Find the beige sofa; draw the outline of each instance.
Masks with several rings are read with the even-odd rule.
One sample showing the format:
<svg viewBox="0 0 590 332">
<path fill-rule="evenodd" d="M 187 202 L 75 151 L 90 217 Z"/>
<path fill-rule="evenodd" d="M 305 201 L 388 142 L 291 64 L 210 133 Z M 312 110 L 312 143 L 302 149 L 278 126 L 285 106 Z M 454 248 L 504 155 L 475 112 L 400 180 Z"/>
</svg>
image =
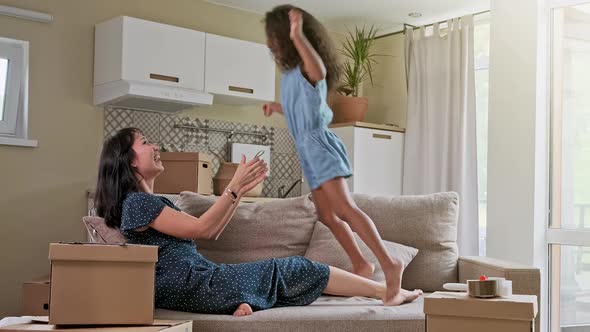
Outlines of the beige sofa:
<svg viewBox="0 0 590 332">
<path fill-rule="evenodd" d="M 413 196 L 386 198 L 354 195 L 355 201 L 374 221 L 383 239 L 416 248 L 420 250 L 404 272 L 404 288 L 421 288 L 428 292 L 437 291 L 446 282 L 460 282 L 476 278 L 482 273 L 512 280 L 514 293 L 540 295 L 540 273 L 538 269 L 482 257 L 459 257 L 456 242 L 456 228 L 458 208 L 458 196 L 454 193 L 441 193 L 425 196 Z M 377 300 L 359 297 L 349 298 L 323 296 L 310 306 L 278 308 L 257 312 L 249 317 L 235 318 L 230 316 L 208 315 L 160 310 L 155 311 L 158 318 L 194 320 L 195 331 L 278 331 L 425 331 L 425 321 L 422 311 L 423 299 L 397 307 L 385 307 Z M 203 255 L 217 262 L 235 263 L 267 258 L 297 255 L 310 256 L 308 249 L 314 245 L 319 229 L 313 204 L 307 196 L 266 203 L 241 204 L 233 219 L 217 241 L 199 241 L 198 248 Z M 170 197 L 184 211 L 197 216 L 201 214 L 213 203 L 215 199 L 190 193 L 185 193 Z M 342 251 L 334 240 L 334 255 L 343 255 Z"/>
<path fill-rule="evenodd" d="M 354 201 L 373 219 L 379 232 L 384 240 L 403 245 L 396 247 L 388 242 L 387 248 L 412 256 L 418 251 L 405 270 L 402 286 L 407 289 L 421 288 L 427 293 L 442 289 L 442 285 L 447 282 L 463 282 L 468 279 L 478 278 L 481 273 L 491 276 L 502 277 L 512 280 L 514 293 L 540 295 L 540 273 L 538 269 L 482 257 L 459 257 L 456 243 L 457 229 L 458 198 L 456 193 L 440 193 L 426 196 L 376 197 L 354 194 Z M 308 196 L 262 203 L 241 203 L 230 223 L 217 241 L 197 241 L 198 250 L 206 257 L 219 263 L 237 263 L 275 257 L 304 256 L 345 268 L 349 263 L 341 247 L 323 225 L 317 222 L 314 206 Z M 425 331 L 425 322 L 422 310 L 423 299 L 397 307 L 384 307 L 379 300 L 357 297 L 350 298 L 323 296 L 309 306 L 273 308 L 268 310 L 255 312 L 252 316 L 235 318 L 231 316 L 199 314 L 156 309 L 156 317 L 160 319 L 175 319 L 192 320 L 196 331 Z M 184 211 L 198 217 L 214 203 L 215 198 L 186 192 L 179 195 L 166 195 Z M 382 273 L 376 272 L 375 279 L 381 281 Z"/>
</svg>

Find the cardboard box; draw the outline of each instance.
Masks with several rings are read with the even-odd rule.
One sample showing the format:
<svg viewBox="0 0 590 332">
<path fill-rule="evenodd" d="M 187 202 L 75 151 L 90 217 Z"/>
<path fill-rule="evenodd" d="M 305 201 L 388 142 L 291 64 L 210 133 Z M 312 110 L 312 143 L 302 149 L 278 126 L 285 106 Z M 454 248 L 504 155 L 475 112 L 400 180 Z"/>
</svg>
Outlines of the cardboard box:
<svg viewBox="0 0 590 332">
<path fill-rule="evenodd" d="M 165 152 L 160 152 L 160 159 L 164 167 L 164 171 L 156 178 L 154 185 L 154 192 L 165 194 L 177 194 L 183 191 L 190 191 L 205 195 L 212 195 L 212 165 L 210 156 L 203 153 Z"/>
<path fill-rule="evenodd" d="M 24 282 L 22 288 L 22 310 L 21 314 L 25 316 L 47 316 L 49 312 L 49 304 L 50 284 L 49 277 L 46 277 L 35 280 Z"/>
<path fill-rule="evenodd" d="M 72 244 L 51 243 L 49 249 L 49 258 L 51 262 L 49 323 L 53 325 L 86 325 L 90 324 L 141 325 L 153 323 L 155 276 L 155 265 L 158 255 L 158 247 L 138 245 Z"/>
<path fill-rule="evenodd" d="M 147 326 L 94 326 L 72 327 L 58 327 L 54 325 L 49 325 L 46 320 L 42 319 L 47 317 L 39 317 L 26 323 L 22 323 L 3 327 L 0 327 L 0 331 L 5 332 L 32 331 L 57 331 L 80 332 L 113 332 L 117 331 L 128 332 L 153 332 L 157 331 L 170 332 L 192 332 L 192 321 L 156 320 Z"/>
<path fill-rule="evenodd" d="M 426 332 L 465 332 L 469 331 L 488 332 L 529 332 L 534 331 L 534 322 L 537 312 L 537 297 L 533 295 L 515 295 L 505 298 L 482 299 L 470 297 L 464 293 L 444 292 L 436 292 L 424 298 L 424 312 L 426 316 Z"/>
</svg>

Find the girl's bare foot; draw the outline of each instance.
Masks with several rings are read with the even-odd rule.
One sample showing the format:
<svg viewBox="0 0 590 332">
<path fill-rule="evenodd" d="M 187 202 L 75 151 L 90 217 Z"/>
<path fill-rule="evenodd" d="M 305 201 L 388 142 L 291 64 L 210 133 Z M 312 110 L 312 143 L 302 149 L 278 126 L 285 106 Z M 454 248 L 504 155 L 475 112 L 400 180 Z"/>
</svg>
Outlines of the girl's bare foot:
<svg viewBox="0 0 590 332">
<path fill-rule="evenodd" d="M 387 289 L 384 297 L 382 298 L 384 303 L 391 303 L 395 301 L 394 298 L 400 293 L 401 287 L 401 281 L 402 277 L 403 267 L 402 263 L 398 259 L 393 258 L 390 266 L 388 267 L 382 266 L 385 276 Z"/>
<path fill-rule="evenodd" d="M 248 303 L 241 303 L 233 314 L 233 316 L 247 316 L 252 314 L 253 313 L 252 309 Z"/>
<path fill-rule="evenodd" d="M 365 261 L 360 264 L 356 265 L 353 264 L 353 273 L 362 277 L 366 278 L 370 278 L 373 274 L 375 269 L 375 265 L 366 261 Z"/>
<path fill-rule="evenodd" d="M 383 304 L 386 306 L 397 306 L 406 303 L 412 302 L 417 299 L 420 295 L 423 295 L 423 291 L 418 289 L 413 291 L 409 291 L 404 289 L 400 289 L 400 291 L 391 300 L 387 300 L 383 297 Z"/>
</svg>

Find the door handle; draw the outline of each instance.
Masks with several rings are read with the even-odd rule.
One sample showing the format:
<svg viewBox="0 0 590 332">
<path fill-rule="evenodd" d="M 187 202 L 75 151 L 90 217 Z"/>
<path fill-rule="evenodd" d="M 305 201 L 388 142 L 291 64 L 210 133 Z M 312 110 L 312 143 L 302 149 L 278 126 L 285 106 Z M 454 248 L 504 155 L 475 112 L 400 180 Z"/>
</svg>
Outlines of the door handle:
<svg viewBox="0 0 590 332">
<path fill-rule="evenodd" d="M 253 94 L 254 92 L 254 90 L 250 88 L 241 87 L 229 85 L 228 88 L 229 91 L 245 93 L 249 94 Z"/>
<path fill-rule="evenodd" d="M 390 140 L 392 138 L 391 135 L 377 134 L 372 134 L 373 138 L 384 139 Z"/>
<path fill-rule="evenodd" d="M 170 76 L 158 74 L 150 73 L 150 79 L 160 80 L 165 81 L 174 82 L 178 83 L 179 82 L 179 78 L 177 77 Z"/>
</svg>

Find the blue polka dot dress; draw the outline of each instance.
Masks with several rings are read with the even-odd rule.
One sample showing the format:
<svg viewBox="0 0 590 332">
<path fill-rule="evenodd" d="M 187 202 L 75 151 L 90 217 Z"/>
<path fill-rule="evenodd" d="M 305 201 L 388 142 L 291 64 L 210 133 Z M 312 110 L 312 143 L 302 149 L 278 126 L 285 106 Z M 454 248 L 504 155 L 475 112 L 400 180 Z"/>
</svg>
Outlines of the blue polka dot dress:
<svg viewBox="0 0 590 332">
<path fill-rule="evenodd" d="M 122 206 L 121 230 L 130 243 L 159 246 L 159 255 L 156 267 L 155 304 L 158 308 L 190 312 L 217 314 L 232 314 L 241 303 L 248 303 L 254 311 L 279 306 L 290 306 L 307 305 L 319 297 L 326 287 L 329 276 L 329 269 L 327 265 L 311 261 L 303 257 L 290 257 L 238 264 L 215 264 L 199 254 L 192 240 L 178 238 L 161 233 L 152 228 L 139 232 L 133 230 L 149 225 L 157 217 L 166 206 L 181 211 L 172 202 L 165 198 L 142 192 L 129 193 Z"/>
</svg>

